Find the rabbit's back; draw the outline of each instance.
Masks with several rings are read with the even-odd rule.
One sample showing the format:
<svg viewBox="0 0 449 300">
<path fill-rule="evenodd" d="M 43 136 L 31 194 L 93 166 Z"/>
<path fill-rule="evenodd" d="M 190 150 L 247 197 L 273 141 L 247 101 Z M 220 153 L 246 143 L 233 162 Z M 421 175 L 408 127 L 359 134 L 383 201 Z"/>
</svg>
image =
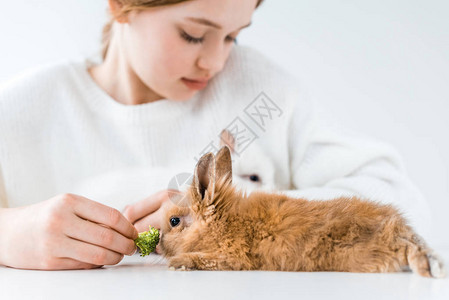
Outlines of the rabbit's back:
<svg viewBox="0 0 449 300">
<path fill-rule="evenodd" d="M 309 201 L 302 199 L 295 199 L 282 195 L 259 193 L 253 193 L 236 208 L 234 212 L 238 217 L 233 218 L 240 224 L 231 226 L 245 228 L 244 232 L 251 233 L 244 236 L 249 247 L 248 256 L 254 269 L 273 270 L 305 271 L 320 270 L 347 270 L 348 264 L 358 268 L 357 260 L 375 259 L 372 253 L 388 253 L 396 251 L 393 246 L 398 232 L 405 236 L 410 230 L 401 216 L 393 207 L 362 200 L 355 197 L 351 198 L 343 198 L 327 201 Z"/>
</svg>

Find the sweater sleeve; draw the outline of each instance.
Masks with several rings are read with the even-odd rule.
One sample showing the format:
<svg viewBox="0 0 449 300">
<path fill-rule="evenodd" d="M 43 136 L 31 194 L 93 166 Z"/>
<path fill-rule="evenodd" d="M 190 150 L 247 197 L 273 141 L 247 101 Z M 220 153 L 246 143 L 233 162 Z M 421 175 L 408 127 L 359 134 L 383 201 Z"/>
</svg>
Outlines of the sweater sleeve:
<svg viewBox="0 0 449 300">
<path fill-rule="evenodd" d="M 360 135 L 341 126 L 335 120 L 331 122 L 319 118 L 315 104 L 309 101 L 307 107 L 299 107 L 299 102 L 295 103 L 289 124 L 288 141 L 291 189 L 283 192 L 289 196 L 314 200 L 328 200 L 343 196 L 355 196 L 382 203 L 395 205 L 403 214 L 419 234 L 426 235 L 430 232 L 430 209 L 422 194 L 412 182 L 408 176 L 401 157 L 393 147 L 381 141 Z"/>
</svg>

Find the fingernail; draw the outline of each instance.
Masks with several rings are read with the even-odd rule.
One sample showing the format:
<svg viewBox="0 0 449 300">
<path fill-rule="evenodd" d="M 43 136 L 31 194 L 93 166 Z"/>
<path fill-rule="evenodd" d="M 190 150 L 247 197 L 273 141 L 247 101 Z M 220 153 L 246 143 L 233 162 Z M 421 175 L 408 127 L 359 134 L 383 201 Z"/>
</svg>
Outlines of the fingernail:
<svg viewBox="0 0 449 300">
<path fill-rule="evenodd" d="M 129 256 L 133 256 L 135 253 L 136 255 L 137 249 L 136 245 L 135 248 L 133 252 L 129 254 Z"/>
</svg>

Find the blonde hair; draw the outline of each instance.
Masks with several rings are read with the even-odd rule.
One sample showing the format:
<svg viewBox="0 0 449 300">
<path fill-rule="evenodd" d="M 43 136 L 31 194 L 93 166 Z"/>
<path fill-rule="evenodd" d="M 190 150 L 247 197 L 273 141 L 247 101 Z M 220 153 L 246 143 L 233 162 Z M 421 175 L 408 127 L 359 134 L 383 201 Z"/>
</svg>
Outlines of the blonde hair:
<svg viewBox="0 0 449 300">
<path fill-rule="evenodd" d="M 138 10 L 144 10 L 150 8 L 161 6 L 165 6 L 177 4 L 184 2 L 191 1 L 193 0 L 112 0 L 118 2 L 121 6 L 121 10 L 111 15 L 110 20 L 104 25 L 102 33 L 102 50 L 101 52 L 103 60 L 104 60 L 107 54 L 109 47 L 111 39 L 112 33 L 112 28 L 113 24 L 116 19 L 126 17 L 131 11 Z M 256 8 L 260 6 L 260 4 L 265 0 L 258 0 Z"/>
</svg>

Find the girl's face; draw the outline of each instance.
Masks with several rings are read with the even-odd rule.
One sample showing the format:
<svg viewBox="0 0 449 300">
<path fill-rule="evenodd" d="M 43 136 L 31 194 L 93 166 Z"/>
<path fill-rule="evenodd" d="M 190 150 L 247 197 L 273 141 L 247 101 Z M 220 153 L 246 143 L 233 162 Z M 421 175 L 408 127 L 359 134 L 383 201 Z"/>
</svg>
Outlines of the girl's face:
<svg viewBox="0 0 449 300">
<path fill-rule="evenodd" d="M 234 40 L 242 29 L 250 25 L 251 18 L 256 6 L 257 0 L 194 0 L 171 6 L 156 7 L 147 10 L 131 12 L 128 18 L 128 22 L 123 25 L 122 43 L 125 57 L 130 68 L 144 85 L 163 98 L 167 98 L 180 101 L 189 99 L 199 90 L 206 86 L 199 84 L 189 84 L 188 80 L 205 81 L 210 79 L 222 70 L 233 46 Z"/>
</svg>

